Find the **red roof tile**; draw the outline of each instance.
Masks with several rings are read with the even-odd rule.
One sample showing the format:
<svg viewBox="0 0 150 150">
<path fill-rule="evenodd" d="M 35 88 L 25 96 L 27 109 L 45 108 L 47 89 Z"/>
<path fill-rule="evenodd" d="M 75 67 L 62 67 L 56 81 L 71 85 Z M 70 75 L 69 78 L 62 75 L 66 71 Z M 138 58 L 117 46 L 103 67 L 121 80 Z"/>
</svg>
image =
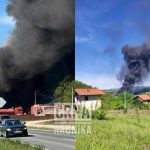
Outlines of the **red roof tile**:
<svg viewBox="0 0 150 150">
<path fill-rule="evenodd" d="M 104 91 L 97 89 L 75 89 L 76 94 L 77 94 L 81 96 L 95 95 L 103 95 L 106 93 Z"/>
<path fill-rule="evenodd" d="M 150 96 L 148 95 L 137 95 L 137 98 L 138 96 L 141 100 L 145 101 L 146 100 L 150 100 Z"/>
</svg>

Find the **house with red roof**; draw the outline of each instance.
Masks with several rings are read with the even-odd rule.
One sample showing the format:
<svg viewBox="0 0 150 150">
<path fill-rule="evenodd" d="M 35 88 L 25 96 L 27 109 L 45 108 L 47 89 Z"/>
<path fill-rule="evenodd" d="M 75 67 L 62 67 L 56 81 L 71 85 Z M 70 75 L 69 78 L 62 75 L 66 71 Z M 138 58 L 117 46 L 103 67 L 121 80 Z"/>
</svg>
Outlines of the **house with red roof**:
<svg viewBox="0 0 150 150">
<path fill-rule="evenodd" d="M 138 95 L 133 99 L 140 102 L 143 102 L 147 104 L 150 104 L 150 96 L 148 95 L 143 95 L 145 94 L 141 95 Z"/>
<path fill-rule="evenodd" d="M 86 107 L 87 109 L 91 109 L 93 110 L 97 108 L 97 107 L 101 107 L 101 101 L 100 97 L 104 95 L 105 93 L 104 91 L 97 89 L 75 89 L 75 102 L 77 105 L 81 105 Z"/>
</svg>

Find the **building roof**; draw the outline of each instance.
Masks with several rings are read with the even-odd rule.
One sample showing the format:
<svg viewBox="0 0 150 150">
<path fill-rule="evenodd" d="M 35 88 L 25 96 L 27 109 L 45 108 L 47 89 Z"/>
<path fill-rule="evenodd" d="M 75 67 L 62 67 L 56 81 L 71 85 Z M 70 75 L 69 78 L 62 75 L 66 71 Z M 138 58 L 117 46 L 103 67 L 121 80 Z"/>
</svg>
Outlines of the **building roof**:
<svg viewBox="0 0 150 150">
<path fill-rule="evenodd" d="M 103 95 L 106 93 L 104 91 L 97 89 L 75 89 L 76 94 L 81 96 L 85 96 L 96 95 Z"/>
<path fill-rule="evenodd" d="M 150 100 L 150 96 L 148 95 L 138 95 L 134 98 L 138 98 L 137 97 L 141 99 L 143 101 Z"/>
</svg>

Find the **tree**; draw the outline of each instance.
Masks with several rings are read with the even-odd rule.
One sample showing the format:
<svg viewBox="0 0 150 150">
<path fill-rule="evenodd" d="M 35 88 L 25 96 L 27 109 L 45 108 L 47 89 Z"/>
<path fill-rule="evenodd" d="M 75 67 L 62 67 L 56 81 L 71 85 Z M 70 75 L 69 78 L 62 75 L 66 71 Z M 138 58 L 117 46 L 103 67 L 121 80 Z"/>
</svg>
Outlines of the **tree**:
<svg viewBox="0 0 150 150">
<path fill-rule="evenodd" d="M 126 92 L 124 93 L 120 93 L 118 96 L 118 98 L 122 101 L 123 105 L 124 105 L 126 99 L 126 105 L 127 109 L 130 109 L 134 108 L 134 103 L 133 98 L 134 100 L 134 95 L 130 93 Z M 124 107 L 124 106 L 123 106 L 123 107 Z"/>
<path fill-rule="evenodd" d="M 108 93 L 101 97 L 102 101 L 103 108 L 104 107 L 107 109 L 113 109 L 111 110 L 116 109 L 124 109 L 124 98 L 126 98 L 127 106 L 128 110 L 129 109 L 133 108 L 133 100 L 134 96 L 131 94 L 126 92 L 125 96 L 124 93 L 119 93 L 121 94 L 117 95 L 114 96 Z"/>
<path fill-rule="evenodd" d="M 118 102 L 116 101 L 118 101 L 116 96 L 111 95 L 111 94 L 108 93 L 104 95 L 101 97 L 102 105 L 102 107 L 108 110 L 109 109 L 115 109 L 116 105 Z"/>
<path fill-rule="evenodd" d="M 56 89 L 55 88 L 54 95 L 55 99 L 59 102 L 65 103 L 66 101 L 66 103 L 71 102 L 72 98 L 72 86 L 75 90 L 75 88 L 92 88 L 92 86 L 90 86 L 79 81 L 71 80 L 72 79 L 68 76 L 66 77 L 65 77 L 63 81 L 61 81 Z"/>
</svg>

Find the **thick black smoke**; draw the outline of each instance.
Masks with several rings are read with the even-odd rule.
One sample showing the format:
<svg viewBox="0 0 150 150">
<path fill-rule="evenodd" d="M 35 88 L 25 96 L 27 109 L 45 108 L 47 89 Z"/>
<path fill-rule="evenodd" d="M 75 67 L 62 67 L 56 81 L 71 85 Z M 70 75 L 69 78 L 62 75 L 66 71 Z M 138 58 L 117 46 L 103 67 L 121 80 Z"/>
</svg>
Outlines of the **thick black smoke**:
<svg viewBox="0 0 150 150">
<path fill-rule="evenodd" d="M 121 91 L 132 91 L 132 87 L 136 84 L 143 82 L 143 81 L 147 76 L 150 70 L 150 46 L 146 43 L 144 43 L 144 44 L 138 47 L 131 47 L 127 45 L 122 48 L 122 52 L 124 56 L 124 59 L 126 63 L 126 67 L 123 67 L 120 76 L 125 79 L 124 80 L 123 84 L 121 88 Z"/>
<path fill-rule="evenodd" d="M 11 79 L 27 79 L 31 78 L 35 75 L 47 70 L 51 67 L 67 52 L 72 51 L 71 46 L 74 41 L 74 1 L 72 0 L 28 0 L 10 0 L 9 5 L 8 3 L 7 11 L 10 16 L 13 16 L 16 23 L 16 26 L 11 36 L 8 40 L 6 46 L 0 49 L 0 91 L 10 90 L 12 85 L 11 84 Z"/>
<path fill-rule="evenodd" d="M 49 80 L 54 80 L 55 85 L 67 74 L 73 73 L 74 66 L 72 62 L 70 63 L 70 57 L 74 57 L 74 0 L 10 0 L 7 9 L 8 15 L 13 17 L 15 22 L 15 28 L 7 42 L 5 47 L 0 48 L 0 93 L 4 93 L 4 97 L 9 98 L 9 94 L 5 94 L 5 92 L 9 93 L 14 92 L 13 88 L 18 89 L 17 87 L 24 88 L 19 85 L 23 84 L 25 89 L 21 93 L 23 92 L 30 95 L 32 90 L 36 89 L 38 82 L 46 82 L 49 73 L 53 74 L 52 76 L 59 74 L 57 79 L 49 78 Z M 65 68 L 65 65 L 67 62 L 73 65 L 71 65 Z M 27 86 L 30 90 L 27 93 L 26 92 Z M 17 93 L 15 98 L 21 94 Z M 41 88 L 38 84 L 37 88 Z M 56 71 L 52 72 L 51 69 Z M 61 69 L 61 67 L 64 68 L 66 69 Z M 41 78 L 44 76 L 45 79 Z M 55 88 L 54 84 L 52 87 Z M 11 96 L 15 94 L 10 94 Z M 74 61 L 74 58 L 71 59 Z"/>
</svg>

